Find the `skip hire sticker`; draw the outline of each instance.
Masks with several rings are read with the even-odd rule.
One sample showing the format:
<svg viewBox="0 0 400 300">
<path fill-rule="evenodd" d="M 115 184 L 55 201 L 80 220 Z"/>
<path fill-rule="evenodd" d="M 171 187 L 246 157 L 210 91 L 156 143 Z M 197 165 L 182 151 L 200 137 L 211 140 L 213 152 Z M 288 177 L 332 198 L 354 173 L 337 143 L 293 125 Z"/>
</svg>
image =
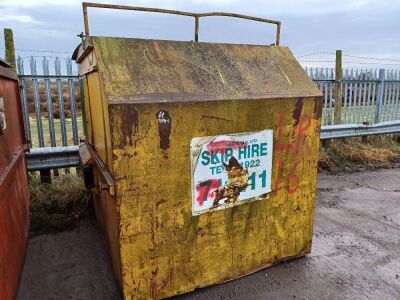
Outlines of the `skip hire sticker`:
<svg viewBox="0 0 400 300">
<path fill-rule="evenodd" d="M 234 134 L 206 137 L 197 137 L 192 139 L 191 144 L 192 184 L 192 215 L 198 215 L 209 211 L 223 209 L 252 201 L 265 199 L 271 191 L 271 174 L 272 168 L 273 134 L 273 130 L 264 130 L 259 132 Z"/>
</svg>

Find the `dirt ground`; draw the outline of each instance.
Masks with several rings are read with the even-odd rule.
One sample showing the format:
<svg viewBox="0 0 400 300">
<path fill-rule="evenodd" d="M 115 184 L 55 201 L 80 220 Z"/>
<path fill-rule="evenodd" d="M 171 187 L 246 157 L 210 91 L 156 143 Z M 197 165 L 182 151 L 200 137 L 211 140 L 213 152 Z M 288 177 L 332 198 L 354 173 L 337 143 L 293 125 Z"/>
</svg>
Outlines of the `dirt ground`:
<svg viewBox="0 0 400 300">
<path fill-rule="evenodd" d="M 318 182 L 317 205 L 312 253 L 305 257 L 290 261 L 239 279 L 220 285 L 202 289 L 177 297 L 177 299 L 362 299 L 400 299 L 400 169 L 387 169 L 359 173 L 336 175 L 320 174 Z M 118 289 L 113 278 L 109 259 L 94 220 L 86 220 L 74 231 L 50 235 L 43 235 L 30 240 L 28 248 L 25 266 L 17 299 L 120 299 Z"/>
</svg>

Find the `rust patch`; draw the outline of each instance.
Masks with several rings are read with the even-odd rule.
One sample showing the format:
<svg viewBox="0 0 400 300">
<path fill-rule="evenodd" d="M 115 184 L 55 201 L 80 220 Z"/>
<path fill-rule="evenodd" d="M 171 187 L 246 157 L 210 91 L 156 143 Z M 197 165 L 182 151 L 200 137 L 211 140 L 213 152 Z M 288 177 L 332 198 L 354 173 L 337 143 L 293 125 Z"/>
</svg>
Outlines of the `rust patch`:
<svg viewBox="0 0 400 300">
<path fill-rule="evenodd" d="M 223 163 L 224 168 L 228 173 L 228 181 L 226 185 L 218 189 L 215 193 L 216 193 L 215 198 L 213 203 L 213 207 L 220 205 L 219 201 L 226 198 L 225 203 L 235 203 L 239 197 L 240 193 L 246 189 L 248 185 L 248 170 L 243 168 L 239 163 L 236 158 L 232 156 L 229 161 L 229 164 Z"/>
<path fill-rule="evenodd" d="M 316 119 L 320 118 L 322 114 L 322 110 L 323 106 L 322 97 L 315 97 L 314 100 L 314 116 Z"/>
<path fill-rule="evenodd" d="M 153 271 L 152 272 L 152 276 L 150 280 L 150 291 L 151 299 L 159 299 L 159 292 L 168 285 L 172 281 L 173 273 L 173 269 L 170 268 L 168 273 L 164 279 L 160 280 L 157 275 L 158 275 L 158 268 L 157 268 Z"/>
<path fill-rule="evenodd" d="M 158 206 L 168 201 L 164 200 L 166 199 L 161 199 L 157 201 L 156 204 L 156 208 L 160 207 Z"/>
<path fill-rule="evenodd" d="M 295 124 L 293 125 L 297 126 L 298 125 L 300 116 L 302 111 L 303 105 L 303 99 L 302 97 L 298 99 L 295 105 L 295 108 L 293 112 L 293 119 L 295 120 Z"/>
<path fill-rule="evenodd" d="M 164 110 L 160 110 L 160 111 L 156 113 L 156 116 L 158 124 L 160 140 L 160 147 L 162 150 L 166 150 L 169 148 L 170 144 L 171 123 L 171 119 L 168 112 Z"/>
<path fill-rule="evenodd" d="M 123 148 L 126 146 L 131 146 L 135 145 L 135 148 L 138 140 L 136 136 L 138 132 L 138 128 L 139 120 L 138 111 L 134 108 L 130 106 L 124 106 L 122 105 L 118 107 L 118 114 L 120 118 L 120 125 L 121 135 L 120 139 L 119 148 Z"/>
<path fill-rule="evenodd" d="M 220 117 L 216 116 L 208 115 L 201 115 L 201 119 L 203 120 L 204 119 L 213 119 L 223 121 L 229 122 L 233 122 L 233 120 Z"/>
</svg>

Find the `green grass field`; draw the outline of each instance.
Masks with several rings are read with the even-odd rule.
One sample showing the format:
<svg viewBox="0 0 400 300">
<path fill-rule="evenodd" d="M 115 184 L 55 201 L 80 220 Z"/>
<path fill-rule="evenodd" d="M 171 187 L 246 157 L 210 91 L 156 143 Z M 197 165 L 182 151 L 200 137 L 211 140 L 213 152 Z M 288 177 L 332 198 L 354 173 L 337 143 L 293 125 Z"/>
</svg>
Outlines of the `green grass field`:
<svg viewBox="0 0 400 300">
<path fill-rule="evenodd" d="M 36 118 L 29 117 L 30 123 L 32 143 L 32 147 L 39 147 L 38 136 L 38 132 Z M 49 123 L 47 118 L 42 118 L 42 122 L 43 134 L 45 146 L 51 146 L 50 140 Z M 62 146 L 61 126 L 60 119 L 54 119 L 54 124 L 56 140 L 56 146 Z M 72 118 L 66 118 L 66 125 L 67 137 L 68 145 L 73 145 L 72 122 Z M 83 125 L 81 117 L 77 117 L 78 139 L 84 135 L 83 130 Z"/>
</svg>

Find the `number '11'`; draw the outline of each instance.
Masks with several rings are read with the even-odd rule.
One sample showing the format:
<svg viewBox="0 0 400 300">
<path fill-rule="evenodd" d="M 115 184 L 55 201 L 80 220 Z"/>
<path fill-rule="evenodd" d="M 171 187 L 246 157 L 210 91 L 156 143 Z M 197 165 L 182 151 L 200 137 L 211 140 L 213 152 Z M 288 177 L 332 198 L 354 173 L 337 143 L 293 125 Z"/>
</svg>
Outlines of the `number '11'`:
<svg viewBox="0 0 400 300">
<path fill-rule="evenodd" d="M 254 190 L 256 186 L 256 172 L 252 172 L 252 173 L 249 177 L 249 181 L 251 181 L 250 187 L 251 185 L 251 190 Z M 261 180 L 262 189 L 266 187 L 266 170 L 265 170 L 260 174 L 259 173 L 258 178 L 262 179 Z"/>
</svg>

